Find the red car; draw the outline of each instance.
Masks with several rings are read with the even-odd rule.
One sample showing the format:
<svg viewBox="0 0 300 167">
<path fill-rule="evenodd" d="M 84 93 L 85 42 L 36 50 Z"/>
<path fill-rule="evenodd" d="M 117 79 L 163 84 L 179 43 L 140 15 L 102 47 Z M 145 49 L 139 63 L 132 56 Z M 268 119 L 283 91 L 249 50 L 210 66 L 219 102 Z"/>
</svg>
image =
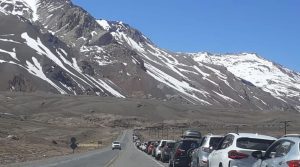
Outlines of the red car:
<svg viewBox="0 0 300 167">
<path fill-rule="evenodd" d="M 147 153 L 150 155 L 155 148 L 154 144 L 155 146 L 155 143 L 153 142 L 148 146 Z"/>
</svg>

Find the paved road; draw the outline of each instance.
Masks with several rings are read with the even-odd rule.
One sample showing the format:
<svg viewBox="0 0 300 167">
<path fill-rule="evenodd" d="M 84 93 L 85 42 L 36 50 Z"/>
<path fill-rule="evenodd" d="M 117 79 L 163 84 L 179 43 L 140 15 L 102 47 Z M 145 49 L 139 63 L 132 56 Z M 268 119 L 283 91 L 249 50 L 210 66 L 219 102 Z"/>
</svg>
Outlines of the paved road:
<svg viewBox="0 0 300 167">
<path fill-rule="evenodd" d="M 130 132 L 128 132 L 125 138 L 126 146 L 123 151 L 120 152 L 117 158 L 109 167 L 167 167 L 167 164 L 163 164 L 157 161 L 152 157 L 139 150 L 136 148 L 131 140 L 132 140 L 132 133 Z"/>
<path fill-rule="evenodd" d="M 137 149 L 134 145 L 132 141 L 132 131 L 126 131 L 119 137 L 119 141 L 121 141 L 122 147 L 122 151 L 116 150 L 111 150 L 111 146 L 101 150 L 97 150 L 86 153 L 70 155 L 69 156 L 57 157 L 46 160 L 37 161 L 11 165 L 6 167 L 164 167 L 168 166 L 157 161 L 156 161 L 150 156 Z"/>
</svg>

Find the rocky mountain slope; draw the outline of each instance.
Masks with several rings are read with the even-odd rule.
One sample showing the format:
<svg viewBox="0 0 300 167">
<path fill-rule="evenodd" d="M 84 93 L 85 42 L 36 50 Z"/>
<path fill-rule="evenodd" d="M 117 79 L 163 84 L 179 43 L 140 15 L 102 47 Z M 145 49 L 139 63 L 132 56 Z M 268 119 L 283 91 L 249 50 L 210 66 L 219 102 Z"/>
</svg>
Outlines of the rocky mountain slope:
<svg viewBox="0 0 300 167">
<path fill-rule="evenodd" d="M 251 63 L 247 58 L 253 54 L 233 55 L 232 61 L 228 55 L 220 56 L 197 54 L 191 54 L 173 53 L 159 48 L 140 32 L 126 24 L 121 22 L 98 20 L 81 8 L 72 4 L 71 0 L 0 0 L 0 71 L 1 75 L 0 90 L 23 91 L 49 91 L 55 93 L 80 95 L 81 94 L 90 94 L 102 96 L 149 98 L 185 103 L 200 104 L 206 106 L 242 108 L 256 110 L 288 110 L 295 111 L 300 104 L 296 96 L 299 91 L 299 74 L 276 65 L 276 69 L 283 73 L 285 77 L 270 77 L 264 81 L 257 79 L 261 76 L 260 69 L 252 68 Z M 246 75 L 238 71 L 238 66 L 246 68 L 252 74 Z M 257 62 L 265 61 L 263 58 L 257 57 Z M 249 66 L 242 66 L 244 61 L 249 62 Z M 238 56 L 237 63 L 232 62 Z M 287 91 L 282 92 L 282 85 Z M 253 64 L 263 68 L 254 61 Z M 270 83 L 277 83 L 270 87 Z M 261 81 L 257 84 L 256 80 Z"/>
</svg>

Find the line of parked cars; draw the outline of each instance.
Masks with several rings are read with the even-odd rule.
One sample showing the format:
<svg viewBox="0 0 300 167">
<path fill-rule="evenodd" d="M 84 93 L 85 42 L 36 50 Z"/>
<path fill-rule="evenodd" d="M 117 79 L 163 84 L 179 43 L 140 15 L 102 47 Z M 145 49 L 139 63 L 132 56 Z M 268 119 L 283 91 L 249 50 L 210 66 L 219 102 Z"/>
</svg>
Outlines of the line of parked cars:
<svg viewBox="0 0 300 167">
<path fill-rule="evenodd" d="M 135 142 L 137 148 L 161 161 L 169 164 L 169 167 L 300 167 L 300 135 L 296 134 L 286 135 L 278 139 L 270 136 L 250 133 L 229 133 L 225 135 L 218 135 L 208 134 L 202 137 L 200 132 L 191 130 L 187 130 L 184 134 L 178 141 L 170 140 L 165 140 L 155 141 L 155 140 L 144 142 L 137 140 Z"/>
</svg>

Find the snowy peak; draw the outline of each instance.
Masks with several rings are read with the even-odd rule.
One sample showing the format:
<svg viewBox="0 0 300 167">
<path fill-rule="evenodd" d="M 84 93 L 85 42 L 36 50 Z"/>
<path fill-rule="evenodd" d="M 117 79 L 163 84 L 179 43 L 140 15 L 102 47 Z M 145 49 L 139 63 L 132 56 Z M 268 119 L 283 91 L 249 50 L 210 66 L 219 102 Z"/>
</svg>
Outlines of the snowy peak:
<svg viewBox="0 0 300 167">
<path fill-rule="evenodd" d="M 198 62 L 202 62 L 226 67 L 228 70 L 238 77 L 248 81 L 252 83 L 256 86 L 261 88 L 276 97 L 292 97 L 299 98 L 300 94 L 300 74 L 287 69 L 283 67 L 265 59 L 255 54 L 249 54 L 245 53 L 234 55 L 235 54 L 219 55 L 215 55 L 204 53 L 200 53 L 196 54 L 193 54 L 193 59 Z"/>
<path fill-rule="evenodd" d="M 117 40 L 121 39 L 119 37 L 125 35 L 126 36 L 128 36 L 125 38 L 129 38 L 131 39 L 137 43 L 152 43 L 148 38 L 144 36 L 141 32 L 127 24 L 124 23 L 120 21 L 109 21 L 101 19 L 102 20 L 97 20 L 98 24 L 105 30 L 111 32 L 111 33 L 115 38 Z M 116 37 L 117 35 L 118 37 Z"/>
</svg>

